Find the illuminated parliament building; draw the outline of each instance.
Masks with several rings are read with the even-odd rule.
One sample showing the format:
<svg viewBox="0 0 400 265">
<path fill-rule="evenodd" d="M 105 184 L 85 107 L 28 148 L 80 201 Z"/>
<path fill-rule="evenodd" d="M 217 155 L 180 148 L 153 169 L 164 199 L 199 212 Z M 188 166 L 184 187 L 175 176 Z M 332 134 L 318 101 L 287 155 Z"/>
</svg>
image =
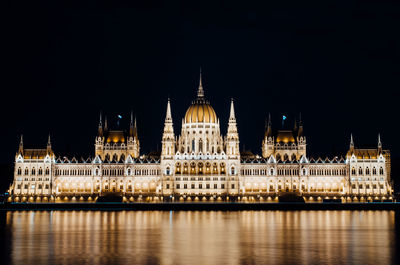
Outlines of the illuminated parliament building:
<svg viewBox="0 0 400 265">
<path fill-rule="evenodd" d="M 383 150 L 379 135 L 376 148 L 368 149 L 357 149 L 351 136 L 349 149 L 344 158 L 335 157 L 331 159 L 311 158 L 307 153 L 307 142 L 301 119 L 292 130 L 273 130 L 270 117 L 266 126 L 264 138 L 260 142 L 262 151 L 261 155 L 254 155 L 248 152 L 241 152 L 239 148 L 239 137 L 233 99 L 230 104 L 230 112 L 226 135 L 221 134 L 219 118 L 207 99 L 206 101 L 200 75 L 200 80 L 196 98 L 188 108 L 182 122 L 181 133 L 175 135 L 170 99 L 167 103 L 163 133 L 161 153 L 141 154 L 136 122 L 131 114 L 129 130 L 116 130 L 108 126 L 107 119 L 103 120 L 101 115 L 94 143 L 95 149 L 93 158 L 83 159 L 56 157 L 49 138 L 46 149 L 25 149 L 22 137 L 15 158 L 14 180 L 9 189 L 9 201 L 18 202 L 95 202 L 100 196 L 113 195 L 121 196 L 125 202 L 213 202 L 224 201 L 247 202 L 276 202 L 282 194 L 295 194 L 303 197 L 306 202 L 321 202 L 325 199 L 333 199 L 348 202 L 391 201 L 393 192 L 390 174 L 390 154 L 388 150 Z"/>
</svg>

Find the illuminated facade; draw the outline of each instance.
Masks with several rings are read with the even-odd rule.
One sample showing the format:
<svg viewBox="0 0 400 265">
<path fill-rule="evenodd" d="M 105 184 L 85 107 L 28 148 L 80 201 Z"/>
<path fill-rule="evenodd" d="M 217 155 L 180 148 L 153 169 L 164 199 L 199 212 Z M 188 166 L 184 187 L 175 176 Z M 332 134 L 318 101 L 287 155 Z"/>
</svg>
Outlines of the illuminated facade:
<svg viewBox="0 0 400 265">
<path fill-rule="evenodd" d="M 314 159 L 307 156 L 306 149 L 306 138 L 301 120 L 292 130 L 279 130 L 274 132 L 269 118 L 262 144 L 262 157 L 239 151 L 239 140 L 233 100 L 231 101 L 227 135 L 223 136 L 220 131 L 220 122 L 213 108 L 205 98 L 201 78 L 196 98 L 189 107 L 182 121 L 181 135 L 175 135 L 171 111 L 171 105 L 168 99 L 162 141 L 162 149 L 160 154 L 140 155 L 140 146 L 136 124 L 131 114 L 129 131 L 108 129 L 107 119 L 103 123 L 101 115 L 95 143 L 95 156 L 86 160 L 56 158 L 51 146 L 50 137 L 46 149 L 24 149 L 22 137 L 15 159 L 14 181 L 10 186 L 10 200 L 17 202 L 28 201 L 35 202 L 94 201 L 100 196 L 110 194 L 122 195 L 125 201 L 240 201 L 244 202 L 259 201 L 270 202 L 277 201 L 279 195 L 289 193 L 303 196 L 307 202 L 318 202 L 326 198 L 333 199 L 340 199 L 345 202 L 379 201 L 392 199 L 392 185 L 390 175 L 390 154 L 388 150 L 383 150 L 379 136 L 377 148 L 371 149 L 356 149 L 352 137 L 349 150 L 344 158 Z"/>
</svg>

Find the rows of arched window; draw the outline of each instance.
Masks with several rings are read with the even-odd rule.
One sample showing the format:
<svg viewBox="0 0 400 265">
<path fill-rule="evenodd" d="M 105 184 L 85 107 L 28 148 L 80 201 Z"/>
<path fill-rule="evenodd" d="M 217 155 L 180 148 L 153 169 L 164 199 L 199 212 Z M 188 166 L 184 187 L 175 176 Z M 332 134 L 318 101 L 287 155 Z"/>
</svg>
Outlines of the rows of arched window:
<svg viewBox="0 0 400 265">
<path fill-rule="evenodd" d="M 82 176 L 84 175 L 89 176 L 92 174 L 92 170 L 88 168 L 89 169 L 57 169 L 55 170 L 55 174 L 59 176 Z"/>
<path fill-rule="evenodd" d="M 32 176 L 33 175 L 36 175 L 36 169 L 37 168 L 33 167 L 30 172 Z M 22 169 L 20 166 L 17 170 L 17 174 L 18 176 L 22 175 Z M 43 175 L 43 169 L 40 167 L 37 172 L 37 175 Z M 50 169 L 48 168 L 46 168 L 44 173 L 45 175 L 49 175 L 50 173 Z M 24 175 L 29 175 L 29 169 L 27 168 L 25 168 L 24 173 Z"/>
<path fill-rule="evenodd" d="M 199 163 L 192 162 L 189 164 L 188 162 L 184 162 L 183 165 L 179 162 L 178 161 L 175 165 L 175 174 L 225 174 L 226 172 L 226 168 L 225 163 L 211 163 L 207 161 L 208 162 L 202 163 L 204 162 L 197 162 Z M 236 172 L 234 168 L 234 173 Z M 232 169 L 231 172 L 232 174 Z"/>
<path fill-rule="evenodd" d="M 364 171 L 362 167 L 359 167 L 358 170 L 358 175 L 371 175 L 371 171 L 369 167 L 366 167 Z M 352 175 L 356 175 L 357 171 L 355 167 L 352 167 L 351 172 Z M 377 175 L 377 169 L 378 168 L 374 167 L 372 169 L 372 175 Z M 380 167 L 379 170 L 379 175 L 384 175 L 384 171 L 383 167 Z"/>
<path fill-rule="evenodd" d="M 311 176 L 319 176 L 317 175 L 324 176 L 342 176 L 346 175 L 346 169 L 342 168 L 343 169 L 332 168 L 324 168 L 326 169 L 320 168 L 311 168 L 309 171 Z"/>
</svg>

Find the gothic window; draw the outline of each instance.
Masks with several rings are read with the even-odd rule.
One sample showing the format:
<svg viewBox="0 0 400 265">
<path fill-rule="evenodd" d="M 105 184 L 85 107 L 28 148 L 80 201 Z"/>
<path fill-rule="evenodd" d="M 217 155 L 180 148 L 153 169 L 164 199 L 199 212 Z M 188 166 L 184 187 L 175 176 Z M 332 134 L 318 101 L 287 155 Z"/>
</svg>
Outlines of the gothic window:
<svg viewBox="0 0 400 265">
<path fill-rule="evenodd" d="M 303 168 L 303 175 L 306 175 L 306 170 L 307 169 Z"/>
<path fill-rule="evenodd" d="M 353 175 L 356 175 L 356 171 L 354 167 L 353 167 L 351 171 L 352 176 Z"/>
<path fill-rule="evenodd" d="M 206 143 L 206 152 L 209 152 L 209 141 L 207 138 Z"/>
<path fill-rule="evenodd" d="M 29 173 L 29 172 L 28 168 L 25 168 L 25 175 L 28 175 Z"/>
<path fill-rule="evenodd" d="M 382 175 L 384 174 L 384 171 L 382 167 L 380 167 L 379 174 Z"/>
<path fill-rule="evenodd" d="M 31 173 L 31 175 L 35 175 L 36 173 L 36 172 L 35 168 L 32 168 Z"/>
<path fill-rule="evenodd" d="M 235 173 L 235 168 L 233 166 L 231 169 L 231 175 L 234 175 Z"/>
<path fill-rule="evenodd" d="M 115 155 L 114 153 L 113 157 L 113 161 L 117 161 L 117 157 L 118 158 L 116 153 Z"/>
<path fill-rule="evenodd" d="M 22 173 L 22 171 L 20 167 L 19 167 L 17 171 L 17 175 L 21 175 Z"/>
<path fill-rule="evenodd" d="M 199 152 L 203 152 L 203 143 L 201 138 L 199 141 L 199 149 L 198 147 L 199 151 Z"/>
<path fill-rule="evenodd" d="M 108 153 L 105 157 L 105 160 L 110 160 L 110 155 Z"/>
<path fill-rule="evenodd" d="M 358 171 L 359 175 L 361 175 L 363 174 L 363 171 L 361 167 L 359 169 L 359 173 Z"/>
<path fill-rule="evenodd" d="M 42 175 L 43 173 L 43 172 L 42 168 L 39 168 L 38 173 L 38 175 Z"/>
<path fill-rule="evenodd" d="M 170 168 L 168 166 L 166 169 L 166 175 L 170 175 Z"/>
<path fill-rule="evenodd" d="M 370 174 L 370 170 L 367 166 L 366 171 L 366 175 L 369 175 Z"/>
<path fill-rule="evenodd" d="M 223 163 L 220 164 L 221 173 L 224 174 L 225 172 L 225 164 Z"/>
<path fill-rule="evenodd" d="M 192 162 L 190 166 L 191 166 L 191 172 L 189 173 L 194 174 L 195 174 L 195 168 L 196 166 L 194 162 Z"/>
<path fill-rule="evenodd" d="M 192 152 L 196 151 L 195 150 L 195 141 L 193 138 L 192 143 Z"/>
<path fill-rule="evenodd" d="M 215 162 L 213 165 L 213 173 L 216 174 L 218 170 L 217 169 L 217 165 Z"/>
<path fill-rule="evenodd" d="M 198 163 L 198 168 L 199 172 L 197 173 L 202 174 L 203 174 L 203 163 L 199 162 L 201 163 Z"/>
<path fill-rule="evenodd" d="M 291 160 L 294 161 L 296 160 L 296 155 L 294 154 L 292 154 L 292 156 Z"/>
<path fill-rule="evenodd" d="M 270 175 L 274 175 L 274 169 L 272 167 L 270 170 Z"/>
<path fill-rule="evenodd" d="M 281 155 L 279 154 L 277 154 L 276 158 L 277 160 L 281 160 Z"/>
<path fill-rule="evenodd" d="M 373 167 L 373 175 L 376 175 L 377 173 L 377 171 L 375 167 Z"/>
<path fill-rule="evenodd" d="M 122 154 L 120 160 L 125 161 L 125 156 L 126 155 Z"/>
<path fill-rule="evenodd" d="M 176 174 L 180 174 L 181 167 L 180 163 L 176 163 L 175 168 Z"/>
</svg>

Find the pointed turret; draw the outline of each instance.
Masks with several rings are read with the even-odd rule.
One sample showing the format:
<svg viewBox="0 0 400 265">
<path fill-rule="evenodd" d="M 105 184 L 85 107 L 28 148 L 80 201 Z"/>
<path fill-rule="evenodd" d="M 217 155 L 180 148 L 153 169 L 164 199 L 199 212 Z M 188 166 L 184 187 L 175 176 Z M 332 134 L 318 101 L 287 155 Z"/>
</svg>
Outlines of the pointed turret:
<svg viewBox="0 0 400 265">
<path fill-rule="evenodd" d="M 228 125 L 227 135 L 226 140 L 227 140 L 226 145 L 226 152 L 228 156 L 235 157 L 235 158 L 239 156 L 240 155 L 239 144 L 239 139 L 236 120 L 234 108 L 234 102 L 232 98 L 231 100 L 230 111 L 230 115 Z"/>
<path fill-rule="evenodd" d="M 170 99 L 168 98 L 167 108 L 165 122 L 172 122 L 171 108 L 170 105 Z"/>
<path fill-rule="evenodd" d="M 107 132 L 108 130 L 108 123 L 107 116 L 105 116 L 104 127 L 104 132 Z"/>
<path fill-rule="evenodd" d="M 354 146 L 353 135 L 351 134 L 350 140 L 350 144 L 349 148 L 351 153 L 354 151 Z"/>
<path fill-rule="evenodd" d="M 129 136 L 129 137 L 133 137 L 134 135 L 134 124 L 133 117 L 133 113 L 131 110 L 130 121 Z"/>
<path fill-rule="evenodd" d="M 23 144 L 23 135 L 21 134 L 19 146 L 18 152 L 19 154 L 23 154 L 24 149 Z"/>
<path fill-rule="evenodd" d="M 231 102 L 230 111 L 230 115 L 229 120 L 235 120 L 236 122 L 234 107 L 234 102 L 232 97 Z"/>
<path fill-rule="evenodd" d="M 204 99 L 204 90 L 202 84 L 202 72 L 200 67 L 200 75 L 199 82 L 199 86 L 197 94 L 197 98 L 200 99 Z"/>
<path fill-rule="evenodd" d="M 103 132 L 102 119 L 102 112 L 100 112 L 99 122 L 98 129 L 98 136 L 101 137 L 103 136 Z"/>
<path fill-rule="evenodd" d="M 378 134 L 378 152 L 379 154 L 382 153 L 382 145 L 381 141 L 380 134 Z"/>
<path fill-rule="evenodd" d="M 172 159 L 172 157 L 175 153 L 175 137 L 174 133 L 172 117 L 171 112 L 170 99 L 168 98 L 164 128 L 162 139 L 162 151 L 161 156 L 162 154 L 162 159 Z"/>
<path fill-rule="evenodd" d="M 137 124 L 136 115 L 134 121 L 133 134 L 134 138 L 138 139 L 137 126 Z"/>
<path fill-rule="evenodd" d="M 300 112 L 299 122 L 298 133 L 298 137 L 300 137 L 304 136 L 303 127 L 303 125 L 301 117 L 301 113 Z"/>
<path fill-rule="evenodd" d="M 50 132 L 48 136 L 47 149 L 47 153 L 51 153 L 52 147 L 51 148 L 51 143 Z"/>
<path fill-rule="evenodd" d="M 272 125 L 270 113 L 268 115 L 268 120 L 266 124 L 265 135 L 267 137 L 272 137 Z"/>
</svg>

